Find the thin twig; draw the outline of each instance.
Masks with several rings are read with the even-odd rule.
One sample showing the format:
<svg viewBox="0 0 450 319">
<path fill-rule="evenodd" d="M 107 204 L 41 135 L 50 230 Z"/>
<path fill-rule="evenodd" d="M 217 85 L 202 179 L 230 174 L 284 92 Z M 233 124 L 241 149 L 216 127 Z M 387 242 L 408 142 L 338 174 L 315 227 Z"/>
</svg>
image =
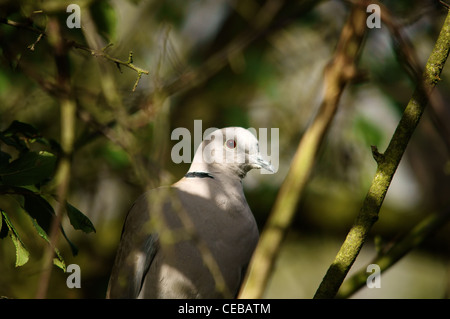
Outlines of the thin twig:
<svg viewBox="0 0 450 319">
<path fill-rule="evenodd" d="M 35 47 L 40 40 L 42 39 L 43 35 L 44 34 L 40 33 L 37 38 L 36 41 L 27 47 L 29 50 L 34 51 L 35 49 Z"/>
<path fill-rule="evenodd" d="M 113 44 L 111 44 L 101 50 L 92 49 L 87 46 L 71 40 L 64 39 L 66 44 L 77 49 L 83 50 L 87 52 L 96 57 L 101 57 L 105 59 L 118 65 L 122 65 L 129 68 L 133 70 L 138 73 L 137 79 L 134 84 L 132 91 L 134 92 L 143 74 L 148 75 L 149 71 L 141 68 L 133 64 L 132 58 L 132 54 L 131 50 L 129 54 L 128 60 L 124 61 L 109 55 L 104 51 L 108 48 Z M 0 23 L 2 23 L 13 27 L 27 30 L 32 32 L 38 34 L 37 40 L 32 44 L 27 47 L 32 51 L 34 50 L 36 44 L 40 41 L 42 37 L 46 37 L 47 33 L 43 30 L 39 29 L 28 23 L 22 23 L 18 22 L 8 19 L 4 18 L 0 18 Z"/>
</svg>

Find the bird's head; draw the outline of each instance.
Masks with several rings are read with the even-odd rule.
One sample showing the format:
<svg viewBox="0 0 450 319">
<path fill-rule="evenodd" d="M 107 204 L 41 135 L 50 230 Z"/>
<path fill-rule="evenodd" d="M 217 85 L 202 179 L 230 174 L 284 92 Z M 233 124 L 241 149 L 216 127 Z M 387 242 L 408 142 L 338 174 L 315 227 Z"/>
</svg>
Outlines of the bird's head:
<svg viewBox="0 0 450 319">
<path fill-rule="evenodd" d="M 220 129 L 214 131 L 205 137 L 203 141 L 197 149 L 191 168 L 200 166 L 204 166 L 205 170 L 210 171 L 219 169 L 235 173 L 241 178 L 245 177 L 246 173 L 252 169 L 265 169 L 271 172 L 274 172 L 272 165 L 261 157 L 259 150 L 258 140 L 250 131 L 240 127 L 229 127 Z"/>
</svg>

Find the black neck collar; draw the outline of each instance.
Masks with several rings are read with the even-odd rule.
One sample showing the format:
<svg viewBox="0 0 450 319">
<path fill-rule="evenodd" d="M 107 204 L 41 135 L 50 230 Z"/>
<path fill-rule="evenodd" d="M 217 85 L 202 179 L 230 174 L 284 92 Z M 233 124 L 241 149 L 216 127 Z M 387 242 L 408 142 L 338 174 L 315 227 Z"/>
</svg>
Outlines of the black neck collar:
<svg viewBox="0 0 450 319">
<path fill-rule="evenodd" d="M 210 178 L 214 179 L 213 175 L 210 174 L 205 172 L 189 172 L 184 176 L 187 178 Z"/>
</svg>

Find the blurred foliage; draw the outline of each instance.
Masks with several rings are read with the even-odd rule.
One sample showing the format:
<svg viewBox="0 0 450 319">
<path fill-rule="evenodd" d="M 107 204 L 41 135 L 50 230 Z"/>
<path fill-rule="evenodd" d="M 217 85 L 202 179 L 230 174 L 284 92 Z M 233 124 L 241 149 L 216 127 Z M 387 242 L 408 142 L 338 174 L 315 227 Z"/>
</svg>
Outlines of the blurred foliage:
<svg viewBox="0 0 450 319">
<path fill-rule="evenodd" d="M 7 200 L 13 204 L 17 202 L 22 209 L 31 217 L 32 223 L 39 236 L 49 243 L 50 239 L 48 235 L 55 212 L 45 197 L 46 192 L 49 196 L 51 193 L 44 190 L 45 186 L 51 179 L 55 170 L 57 160 L 58 144 L 45 138 L 32 126 L 15 120 L 9 127 L 0 133 L 0 195 L 9 195 Z M 11 220 L 8 216 L 8 212 L 1 209 L 0 238 L 6 237 L 9 233 L 16 250 L 16 266 L 22 266 L 28 262 L 30 254 Z M 76 229 L 80 229 L 88 233 L 96 229 L 87 217 L 72 205 L 66 202 L 68 215 L 72 226 Z M 56 247 L 54 264 L 65 271 L 66 267 L 64 260 Z M 61 231 L 72 249 L 72 253 L 76 255 L 78 250 L 74 244 L 70 241 L 61 226 Z M 9 149 L 9 153 L 1 149 Z M 52 153 L 44 149 L 52 150 Z M 13 160 L 13 156 L 18 157 Z"/>
<path fill-rule="evenodd" d="M 54 49 L 47 36 L 38 37 L 41 32 L 48 32 L 48 22 L 56 19 L 67 47 L 72 95 L 77 105 L 77 120 L 67 216 L 61 221 L 70 244 L 59 243 L 58 254 L 66 264 L 75 263 L 81 266 L 81 289 L 68 289 L 66 283 L 67 273 L 52 273 L 48 298 L 100 298 L 104 296 L 124 217 L 133 200 L 147 188 L 174 182 L 184 174 L 190 164 L 174 164 L 170 158 L 171 147 L 178 142 L 169 140 L 173 128 L 184 127 L 194 133 L 194 120 L 202 119 L 202 130 L 211 127 L 238 126 L 260 128 L 279 128 L 279 172 L 270 176 L 252 172 L 244 181 L 246 196 L 260 227 L 264 224 L 301 136 L 320 103 L 323 70 L 334 51 L 337 39 L 349 10 L 347 1 L 236 1 L 106 0 L 62 1 L 0 1 L 0 178 L 1 238 L 9 234 L 14 242 L 0 241 L 0 294 L 15 298 L 34 298 L 47 242 L 34 240 L 36 234 L 44 238 L 56 204 L 51 187 L 52 175 L 60 154 L 60 93 Z M 348 87 L 330 133 L 323 146 L 312 177 L 299 206 L 292 232 L 302 234 L 289 237 L 276 271 L 295 274 L 289 281 L 295 288 L 282 295 L 313 297 L 301 293 L 302 277 L 315 278 L 307 281 L 317 287 L 324 273 L 309 273 L 310 267 L 298 272 L 299 260 L 326 268 L 336 252 L 321 255 L 323 242 L 329 247 L 341 242 L 358 211 L 376 167 L 369 146 L 376 145 L 381 151 L 385 148 L 415 85 L 405 70 L 387 28 L 368 31 L 359 67 L 367 76 L 366 80 Z M 428 109 L 410 144 L 392 184 L 373 233 L 384 238 L 388 243 L 409 229 L 430 212 L 441 210 L 449 204 L 450 183 L 449 152 L 445 142 L 448 138 L 436 124 L 436 115 Z M 383 1 L 410 39 L 420 60 L 424 64 L 440 29 L 446 9 L 437 1 Z M 448 268 L 450 242 L 448 225 L 421 247 Z M 450 123 L 449 101 L 450 73 L 446 66 L 437 90 L 445 108 L 437 117 L 444 123 Z M 132 92 L 137 73 L 81 46 L 123 61 L 133 52 L 133 64 L 151 73 L 140 78 L 136 91 Z M 81 29 L 66 28 L 67 6 L 70 2 L 81 6 Z M 97 232 L 86 235 L 72 229 L 93 230 Z M 77 257 L 70 254 L 74 244 L 79 248 Z M 14 260 L 22 265 L 27 258 L 29 252 L 29 262 L 15 269 Z M 269 291 L 268 296 L 277 296 L 277 292 Z M 299 240 L 303 246 L 297 250 Z"/>
</svg>

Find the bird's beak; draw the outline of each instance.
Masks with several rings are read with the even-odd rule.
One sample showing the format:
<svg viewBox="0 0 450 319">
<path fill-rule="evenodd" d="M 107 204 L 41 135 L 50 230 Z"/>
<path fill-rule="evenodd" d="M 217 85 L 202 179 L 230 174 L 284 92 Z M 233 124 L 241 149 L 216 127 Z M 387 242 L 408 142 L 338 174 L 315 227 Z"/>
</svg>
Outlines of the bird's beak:
<svg viewBox="0 0 450 319">
<path fill-rule="evenodd" d="M 256 154 L 258 155 L 251 156 L 250 161 L 251 159 L 251 163 L 255 166 L 253 167 L 256 168 L 261 169 L 262 168 L 267 170 L 272 173 L 276 172 L 275 171 L 272 165 L 267 161 L 262 158 L 260 154 Z"/>
</svg>

